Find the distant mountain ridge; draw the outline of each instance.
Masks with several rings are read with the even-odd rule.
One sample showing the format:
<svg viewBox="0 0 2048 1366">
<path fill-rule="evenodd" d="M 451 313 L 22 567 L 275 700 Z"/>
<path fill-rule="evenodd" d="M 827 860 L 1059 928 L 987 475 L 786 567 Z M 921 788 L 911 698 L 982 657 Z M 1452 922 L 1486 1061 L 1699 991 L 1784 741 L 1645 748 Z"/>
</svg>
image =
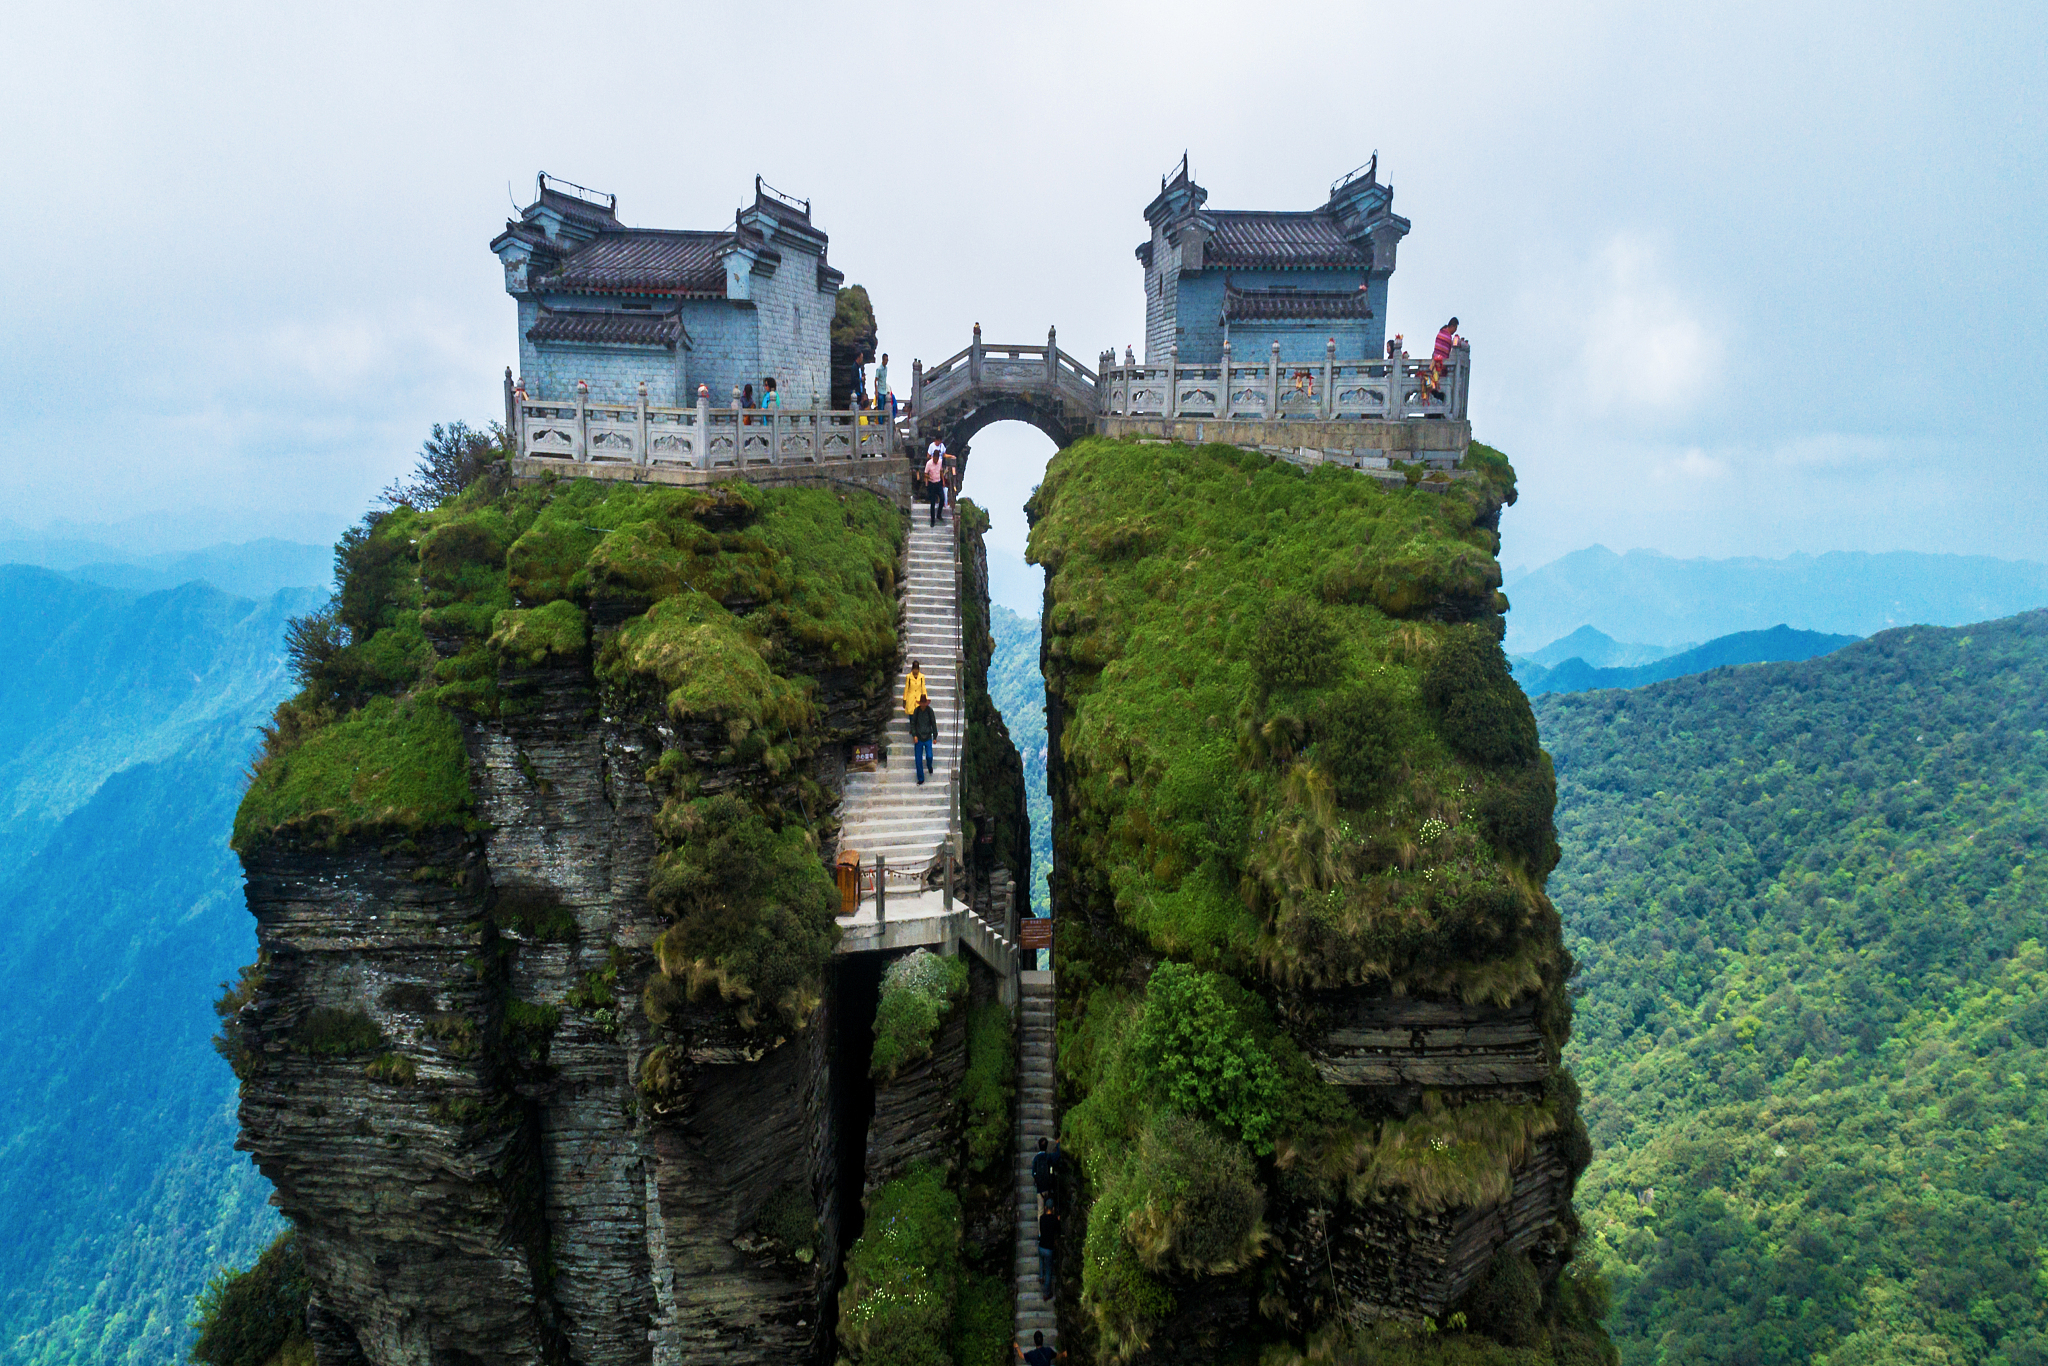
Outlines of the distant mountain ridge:
<svg viewBox="0 0 2048 1366">
<path fill-rule="evenodd" d="M 1513 673 L 1527 695 L 1579 692 L 1605 688 L 1632 688 L 1720 668 L 1765 663 L 1802 661 L 1824 655 L 1856 642 L 1861 637 L 1795 630 L 1781 623 L 1767 630 L 1736 633 L 1633 667 L 1597 667 L 1584 658 L 1572 657 L 1548 669 L 1530 660 L 1516 663 Z"/>
<path fill-rule="evenodd" d="M 261 600 L 284 588 L 326 588 L 332 577 L 332 547 L 273 538 L 237 543 L 221 543 L 196 550 L 171 553 L 136 553 L 108 543 L 45 537 L 0 535 L 0 564 L 20 564 L 58 571 L 85 582 L 143 593 L 162 591 L 202 581 L 232 596 Z"/>
<path fill-rule="evenodd" d="M 1676 647 L 1617 641 L 1592 625 L 1586 625 L 1523 658 L 1529 663 L 1548 668 L 1576 659 L 1596 668 L 1631 667 L 1664 658 L 1682 649 L 1691 648 L 1692 642 Z"/>
<path fill-rule="evenodd" d="M 1618 640 L 1673 647 L 1785 623 L 1797 629 L 1860 636 L 1907 624 L 1956 625 L 2002 617 L 2048 604 L 2048 563 L 1914 552 L 1801 554 L 1782 558 L 1678 559 L 1645 549 L 1622 554 L 1598 545 L 1570 554 L 1515 579 L 1506 589 L 1511 602 L 1506 647 L 1511 654 L 1525 653 L 1589 624 Z"/>
</svg>

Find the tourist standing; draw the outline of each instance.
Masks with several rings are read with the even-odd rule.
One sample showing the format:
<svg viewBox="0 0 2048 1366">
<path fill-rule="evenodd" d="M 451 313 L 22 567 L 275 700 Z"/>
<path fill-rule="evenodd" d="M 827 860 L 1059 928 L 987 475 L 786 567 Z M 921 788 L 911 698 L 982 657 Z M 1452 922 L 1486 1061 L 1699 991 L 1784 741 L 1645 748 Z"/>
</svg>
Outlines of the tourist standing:
<svg viewBox="0 0 2048 1366">
<path fill-rule="evenodd" d="M 929 513 L 928 526 L 937 526 L 941 520 L 941 511 L 945 498 L 945 486 L 946 468 L 941 445 L 934 443 L 934 453 L 929 456 L 924 467 L 925 490 Z"/>
<path fill-rule="evenodd" d="M 1433 348 L 1429 387 L 1432 396 L 1440 396 L 1442 391 L 1441 381 L 1449 362 L 1452 351 L 1459 339 L 1457 335 L 1459 319 L 1454 316 L 1438 331 Z"/>
<path fill-rule="evenodd" d="M 903 700 L 906 714 L 914 713 L 918 705 L 928 699 L 928 683 L 921 670 L 921 662 L 913 659 L 906 681 Z"/>
<path fill-rule="evenodd" d="M 755 409 L 755 398 L 753 385 L 749 383 L 743 387 L 738 400 L 738 405 L 743 411 Z M 742 416 L 743 425 L 751 425 L 751 416 Z"/>
<path fill-rule="evenodd" d="M 780 409 L 780 403 L 776 379 L 772 377 L 765 377 L 763 381 L 764 392 L 761 399 L 761 408 L 766 409 Z"/>
<path fill-rule="evenodd" d="M 935 773 L 934 745 L 938 730 L 935 713 L 927 696 L 921 699 L 910 717 L 910 728 L 913 744 L 915 780 L 918 785 L 924 784 L 928 773 Z"/>
<path fill-rule="evenodd" d="M 857 409 L 867 408 L 866 364 L 864 351 L 857 351 L 853 362 L 853 406 Z"/>
<path fill-rule="evenodd" d="M 893 394 L 889 389 L 888 368 L 888 353 L 882 353 L 875 369 L 874 380 L 874 402 L 879 410 L 886 402 L 890 423 L 895 421 L 895 404 Z"/>
</svg>

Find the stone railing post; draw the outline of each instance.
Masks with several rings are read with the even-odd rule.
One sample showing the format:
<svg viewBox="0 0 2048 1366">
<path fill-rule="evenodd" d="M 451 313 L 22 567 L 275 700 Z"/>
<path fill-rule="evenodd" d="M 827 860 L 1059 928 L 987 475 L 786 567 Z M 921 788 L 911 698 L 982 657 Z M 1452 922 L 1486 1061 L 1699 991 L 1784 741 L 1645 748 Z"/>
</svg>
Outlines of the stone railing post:
<svg viewBox="0 0 2048 1366">
<path fill-rule="evenodd" d="M 1222 345 L 1222 354 L 1219 378 L 1221 384 L 1217 414 L 1220 418 L 1230 418 L 1233 407 L 1231 393 L 1232 344 L 1226 339 Z"/>
<path fill-rule="evenodd" d="M 519 443 L 519 425 L 515 407 L 514 394 L 515 388 L 511 370 L 508 365 L 504 371 L 505 428 L 507 441 L 513 443 L 514 449 L 523 453 L 523 447 Z"/>
<path fill-rule="evenodd" d="M 1279 418 L 1280 368 L 1280 343 L 1276 340 L 1271 345 L 1270 369 L 1268 377 L 1267 420 L 1272 421 Z"/>
<path fill-rule="evenodd" d="M 1336 342 L 1333 336 L 1327 340 L 1323 374 L 1323 389 L 1320 408 L 1321 416 L 1326 419 L 1334 418 L 1336 412 L 1334 387 Z"/>
<path fill-rule="evenodd" d="M 1463 421 L 1468 415 L 1469 372 L 1471 359 L 1469 343 L 1462 343 L 1453 350 L 1451 398 L 1449 417 Z"/>
<path fill-rule="evenodd" d="M 1162 434 L 1164 434 L 1165 421 L 1178 416 L 1178 371 L 1177 342 L 1170 344 L 1168 348 L 1166 372 L 1166 392 L 1162 412 Z"/>
<path fill-rule="evenodd" d="M 576 386 L 577 401 L 577 433 L 575 457 L 579 462 L 588 460 L 589 453 L 588 440 L 588 396 L 589 386 L 587 381 L 579 379 Z"/>
<path fill-rule="evenodd" d="M 530 450 L 525 409 L 529 396 L 523 376 L 516 384 L 513 391 L 513 397 L 515 420 L 507 435 L 507 440 L 512 443 L 512 449 L 515 454 L 522 456 L 530 454 Z"/>
<path fill-rule="evenodd" d="M 969 367 L 969 382 L 977 387 L 981 382 L 983 355 L 982 328 L 977 321 L 974 325 L 968 359 Z"/>
<path fill-rule="evenodd" d="M 1049 326 L 1045 360 L 1046 364 L 1045 379 L 1049 390 L 1056 394 L 1059 378 L 1056 326 Z"/>
<path fill-rule="evenodd" d="M 768 412 L 769 439 L 770 443 L 769 464 L 774 467 L 780 464 L 784 423 L 783 411 L 779 403 Z"/>
<path fill-rule="evenodd" d="M 1103 350 L 1098 357 L 1096 392 L 1096 406 L 1099 414 L 1107 414 L 1110 410 L 1110 395 L 1113 391 L 1113 383 L 1110 373 L 1115 363 L 1115 354 L 1112 348 Z"/>
<path fill-rule="evenodd" d="M 910 412 L 913 420 L 921 419 L 924 410 L 922 397 L 923 371 L 921 359 L 913 359 Z"/>
<path fill-rule="evenodd" d="M 886 923 L 886 877 L 887 871 L 886 856 L 877 854 L 874 864 L 876 919 L 878 926 Z"/>
<path fill-rule="evenodd" d="M 693 459 L 692 464 L 697 468 L 709 468 L 710 408 L 710 399 L 708 384 L 700 383 L 697 394 L 696 431 L 691 448 Z"/>
<path fill-rule="evenodd" d="M 637 424 L 635 454 L 635 464 L 645 466 L 648 462 L 648 441 L 649 423 L 647 398 L 648 394 L 646 381 L 638 381 L 637 392 Z"/>
</svg>

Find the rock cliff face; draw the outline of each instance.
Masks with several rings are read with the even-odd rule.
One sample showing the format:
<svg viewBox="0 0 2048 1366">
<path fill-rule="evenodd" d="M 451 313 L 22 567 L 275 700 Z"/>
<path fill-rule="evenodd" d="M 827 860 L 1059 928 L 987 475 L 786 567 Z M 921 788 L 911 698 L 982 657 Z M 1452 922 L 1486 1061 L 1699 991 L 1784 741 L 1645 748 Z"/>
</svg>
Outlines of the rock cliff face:
<svg viewBox="0 0 2048 1366">
<path fill-rule="evenodd" d="M 851 743 L 879 735 L 894 705 L 901 514 L 863 494 L 805 489 L 682 491 L 577 484 L 472 491 L 432 512 L 395 508 L 345 539 L 338 606 L 299 631 L 303 692 L 281 709 L 236 829 L 262 956 L 222 1005 L 225 1045 L 242 1080 L 242 1143 L 276 1187 L 315 1286 L 307 1324 L 322 1366 L 473 1366 L 477 1363 L 785 1363 L 833 1360 L 842 1256 L 867 1191 L 925 1159 L 954 1163 L 963 1143 L 969 1012 L 964 1001 L 939 1027 L 930 1054 L 878 1089 L 866 1074 L 874 965 L 834 956 L 833 814 Z"/>
<path fill-rule="evenodd" d="M 1574 1085 L 1558 1064 L 1569 1031 L 1568 960 L 1542 881 L 1555 861 L 1551 781 L 1529 711 L 1502 659 L 1496 520 L 1514 485 L 1506 461 L 1479 446 L 1456 482 L 1391 490 L 1334 468 L 1311 474 L 1233 449 L 1087 441 L 1060 453 L 1033 502 L 1031 558 L 1049 569 L 1044 616 L 1065 1135 L 1084 1177 L 1069 1223 L 1086 1223 L 1085 1254 L 1066 1265 L 1063 1319 L 1098 1360 L 1163 1362 L 1261 1346 L 1406 1361 L 1411 1332 L 1473 1333 L 1564 1361 L 1603 1361 L 1609 1350 L 1573 1275 L 1572 1187 L 1588 1153 Z"/>
<path fill-rule="evenodd" d="M 552 599 L 577 629 L 523 650 L 518 632 L 549 598 L 514 588 L 473 630 L 447 629 L 464 602 L 435 602 L 435 579 L 504 576 L 565 496 L 528 491 L 433 515 L 385 518 L 357 548 L 353 579 L 369 575 L 378 545 L 403 537 L 408 551 L 526 498 L 525 516 L 457 564 L 400 556 L 371 628 L 312 668 L 307 694 L 287 708 L 238 830 L 263 957 L 227 1030 L 243 1082 L 243 1143 L 276 1186 L 317 1288 L 310 1318 L 322 1363 L 829 1361 L 839 1255 L 831 964 L 809 959 L 812 986 L 760 1004 L 767 959 L 676 946 L 675 934 L 711 912 L 650 891 L 711 846 L 690 822 L 723 819 L 722 838 L 791 839 L 811 841 L 792 886 L 770 891 L 763 917 L 814 906 L 846 742 L 880 731 L 893 661 L 895 509 L 843 528 L 874 541 L 877 571 L 833 586 L 882 625 L 866 649 L 832 651 L 761 620 L 814 566 L 786 553 L 693 618 L 689 633 L 656 644 L 697 658 L 646 685 L 627 655 L 636 623 L 659 622 L 659 594 L 617 603 L 586 587 Z M 402 707 L 442 702 L 460 746 L 386 754 L 323 684 L 393 632 L 403 645 L 410 616 L 437 626 Z M 773 552 L 735 537 L 731 511 L 658 500 L 619 520 L 607 550 L 634 536 L 702 587 Z M 390 777 L 408 763 L 459 768 L 441 777 L 463 800 L 423 812 Z M 839 514 L 833 495 L 791 490 L 736 519 L 772 537 L 777 513 Z M 677 703 L 711 669 L 751 668 L 750 695 L 711 705 Z M 341 795 L 298 792 L 339 747 L 348 763 Z M 779 752 L 749 746 L 748 710 L 782 730 Z M 726 539 L 679 552 L 676 541 L 718 532 Z M 744 799 L 739 815 L 702 812 L 722 799 Z M 704 650 L 737 643 L 751 654 L 720 659 Z M 800 699 L 762 718 L 761 697 Z"/>
</svg>

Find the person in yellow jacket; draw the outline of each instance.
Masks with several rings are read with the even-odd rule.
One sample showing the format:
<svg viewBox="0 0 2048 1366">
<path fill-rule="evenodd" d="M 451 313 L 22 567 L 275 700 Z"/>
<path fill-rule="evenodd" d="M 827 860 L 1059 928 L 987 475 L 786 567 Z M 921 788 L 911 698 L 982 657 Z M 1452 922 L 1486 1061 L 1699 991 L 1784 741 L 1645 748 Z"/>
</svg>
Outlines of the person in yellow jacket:
<svg viewBox="0 0 2048 1366">
<path fill-rule="evenodd" d="M 906 714 L 914 713 L 918 705 L 928 698 L 928 686 L 919 661 L 913 660 L 906 681 L 904 696 L 904 707 Z"/>
</svg>

